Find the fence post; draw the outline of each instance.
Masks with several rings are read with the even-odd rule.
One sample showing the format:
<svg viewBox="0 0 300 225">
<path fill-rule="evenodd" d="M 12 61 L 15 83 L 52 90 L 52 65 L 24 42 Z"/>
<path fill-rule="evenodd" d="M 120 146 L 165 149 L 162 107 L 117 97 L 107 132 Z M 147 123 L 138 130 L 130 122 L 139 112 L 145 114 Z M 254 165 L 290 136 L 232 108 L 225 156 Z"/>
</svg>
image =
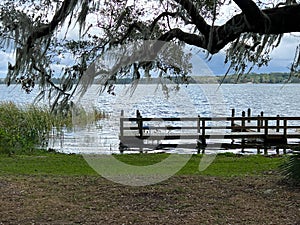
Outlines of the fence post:
<svg viewBox="0 0 300 225">
<path fill-rule="evenodd" d="M 242 126 L 241 132 L 244 132 L 246 130 L 245 127 L 245 114 L 246 114 L 244 110 L 242 113 L 242 117 L 243 117 L 241 122 L 241 126 Z"/>
<path fill-rule="evenodd" d="M 124 110 L 121 110 L 120 123 L 120 136 L 123 137 L 124 135 Z"/>
<path fill-rule="evenodd" d="M 205 121 L 203 118 L 202 123 L 202 140 L 201 140 L 203 145 L 205 146 L 206 145 L 205 132 Z"/>
<path fill-rule="evenodd" d="M 242 138 L 241 145 L 241 149 L 242 147 L 241 152 L 244 153 L 245 153 L 245 143 L 246 143 L 244 138 Z"/>
<path fill-rule="evenodd" d="M 268 148 L 266 144 L 264 147 L 264 155 L 268 155 Z"/>
<path fill-rule="evenodd" d="M 283 126 L 284 126 L 283 130 L 284 128 L 284 132 L 283 133 L 286 138 L 287 132 L 287 119 L 285 119 L 283 120 L 284 124 Z"/>
<path fill-rule="evenodd" d="M 268 134 L 268 121 L 269 120 L 265 119 L 265 136 L 269 135 Z"/>
<path fill-rule="evenodd" d="M 248 116 L 246 117 L 251 117 L 251 110 L 252 109 L 248 108 L 247 115 Z M 252 121 L 248 118 L 248 123 L 250 123 Z"/>
<path fill-rule="evenodd" d="M 265 112 L 261 111 L 260 116 L 261 117 L 260 124 L 261 128 L 263 125 L 263 121 L 264 113 Z"/>
<path fill-rule="evenodd" d="M 261 154 L 260 148 L 261 147 L 257 146 L 257 154 Z"/>
<path fill-rule="evenodd" d="M 281 116 L 277 115 L 276 124 L 276 132 L 279 132 L 280 128 L 279 129 L 280 125 L 280 117 Z"/>
<path fill-rule="evenodd" d="M 200 134 L 200 115 L 198 115 L 197 126 L 197 133 Z"/>
<path fill-rule="evenodd" d="M 246 130 L 245 125 L 246 119 L 245 121 L 245 116 L 246 114 L 244 110 L 242 113 L 241 127 L 242 125 L 241 132 L 245 132 Z M 241 143 L 242 147 L 242 151 L 241 149 L 242 153 L 244 153 L 245 147 L 245 140 L 243 137 Z"/>
<path fill-rule="evenodd" d="M 276 154 L 279 155 L 280 151 L 279 150 L 279 146 L 276 146 Z"/>
<path fill-rule="evenodd" d="M 260 115 L 258 115 L 257 118 L 257 132 L 260 132 L 260 126 L 261 122 Z"/>
<path fill-rule="evenodd" d="M 141 138 L 143 135 L 143 122 L 142 117 L 138 109 L 136 112 L 137 121 L 138 125 L 139 135 Z"/>
<path fill-rule="evenodd" d="M 265 121 L 264 132 L 264 155 L 268 155 L 268 144 L 266 143 L 268 143 L 267 139 L 268 139 L 267 135 L 268 137 L 268 121 L 267 119 L 263 120 Z"/>
<path fill-rule="evenodd" d="M 231 115 L 232 118 L 231 123 L 231 128 L 233 132 L 234 129 L 234 119 L 233 119 L 235 116 L 235 110 L 233 107 Z"/>
</svg>

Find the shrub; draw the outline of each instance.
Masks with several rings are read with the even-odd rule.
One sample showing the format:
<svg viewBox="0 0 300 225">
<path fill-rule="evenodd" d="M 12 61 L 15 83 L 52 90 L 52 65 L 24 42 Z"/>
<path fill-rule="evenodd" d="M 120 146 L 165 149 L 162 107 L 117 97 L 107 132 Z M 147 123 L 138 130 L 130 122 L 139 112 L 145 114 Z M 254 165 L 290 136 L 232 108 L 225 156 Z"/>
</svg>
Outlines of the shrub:
<svg viewBox="0 0 300 225">
<path fill-rule="evenodd" d="M 294 185 L 300 185 L 300 148 L 297 148 L 293 155 L 288 156 L 287 160 L 280 166 L 281 173 L 283 174 L 285 180 L 290 183 Z"/>
</svg>

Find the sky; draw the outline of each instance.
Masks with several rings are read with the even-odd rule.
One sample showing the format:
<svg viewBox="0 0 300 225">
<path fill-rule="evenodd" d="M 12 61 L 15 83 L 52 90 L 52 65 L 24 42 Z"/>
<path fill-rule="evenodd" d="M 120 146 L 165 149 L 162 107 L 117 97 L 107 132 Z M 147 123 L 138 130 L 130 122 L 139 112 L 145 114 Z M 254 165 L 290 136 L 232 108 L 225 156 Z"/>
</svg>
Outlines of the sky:
<svg viewBox="0 0 300 225">
<path fill-rule="evenodd" d="M 298 36 L 294 35 L 286 34 L 278 48 L 274 49 L 274 50 L 271 54 L 271 59 L 272 59 L 267 67 L 263 67 L 259 69 L 254 69 L 253 72 L 260 73 L 283 72 L 288 72 L 291 64 L 295 55 L 296 48 L 299 44 L 300 34 Z M 195 54 L 199 55 L 201 63 L 199 68 L 199 58 L 194 58 L 192 62 L 194 66 L 196 71 L 201 67 L 205 68 L 206 71 L 210 70 L 210 73 L 217 75 L 223 75 L 227 70 L 229 66 L 224 64 L 225 56 L 225 51 L 221 50 L 220 52 L 212 56 L 211 60 L 207 60 L 206 54 L 196 53 Z M 6 77 L 7 72 L 8 62 L 14 64 L 14 57 L 12 53 L 0 51 L 0 78 Z M 234 14 L 239 12 L 236 7 L 224 9 L 223 13 L 225 18 L 224 21 L 220 21 L 217 23 L 222 23 L 228 19 L 225 17 L 230 17 Z M 78 31 L 71 31 L 72 35 L 78 34 Z"/>
<path fill-rule="evenodd" d="M 255 68 L 250 72 L 259 73 L 268 73 L 279 72 L 283 73 L 285 72 L 289 72 L 289 68 L 293 61 L 295 54 L 297 45 L 299 45 L 300 36 L 291 35 L 287 33 L 283 38 L 281 44 L 275 49 L 273 51 L 270 56 L 271 60 L 268 65 L 260 68 L 253 67 Z M 221 50 L 220 52 L 214 55 L 208 60 L 206 53 L 203 53 L 203 51 L 193 50 L 193 57 L 191 61 L 193 68 L 193 73 L 199 75 L 199 74 L 208 75 L 223 75 L 227 72 L 229 65 L 224 63 L 225 59 L 225 50 Z"/>
<path fill-rule="evenodd" d="M 273 51 L 270 56 L 271 60 L 268 65 L 260 68 L 254 68 L 252 72 L 259 73 L 285 72 L 289 72 L 289 69 L 292 63 L 295 56 L 296 49 L 299 43 L 300 36 L 291 35 L 287 33 L 283 38 L 281 44 L 275 49 Z M 210 61 L 205 60 L 205 57 L 201 57 L 211 70 L 213 71 L 214 75 L 223 75 L 227 70 L 230 64 L 224 64 L 225 56 L 225 51 L 221 50 L 220 52 L 212 56 Z"/>
<path fill-rule="evenodd" d="M 0 78 L 1 78 L 5 77 L 7 73 L 8 63 L 9 62 L 14 62 L 13 55 L 2 51 L 0 51 Z"/>
</svg>

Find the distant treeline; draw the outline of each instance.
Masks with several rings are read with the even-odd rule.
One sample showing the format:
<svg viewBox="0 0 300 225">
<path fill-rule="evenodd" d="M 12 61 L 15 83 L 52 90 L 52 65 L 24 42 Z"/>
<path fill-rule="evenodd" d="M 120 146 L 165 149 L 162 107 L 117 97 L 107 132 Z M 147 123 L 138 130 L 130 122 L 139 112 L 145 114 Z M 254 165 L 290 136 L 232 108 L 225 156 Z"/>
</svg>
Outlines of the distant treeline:
<svg viewBox="0 0 300 225">
<path fill-rule="evenodd" d="M 164 83 L 168 82 L 173 83 L 186 83 L 184 84 L 191 83 L 189 84 L 196 83 L 224 83 L 222 84 L 231 83 L 300 83 L 300 78 L 292 76 L 288 73 L 275 73 L 263 74 L 249 73 L 251 74 L 242 75 L 238 77 L 237 75 L 217 76 L 203 76 L 203 75 L 181 78 L 183 77 L 170 77 L 164 79 Z M 159 82 L 161 82 L 159 78 L 144 78 L 139 81 L 142 85 L 144 83 L 151 84 L 156 84 Z M 123 79 L 119 79 L 115 82 L 118 84 L 128 84 L 132 82 L 132 78 L 125 78 Z M 56 84 L 60 83 L 60 78 L 52 78 L 52 82 Z M 0 84 L 5 84 L 5 79 L 0 79 Z M 101 84 L 101 80 L 95 80 L 95 84 Z"/>
<path fill-rule="evenodd" d="M 276 73 L 262 74 L 250 73 L 252 74 L 243 75 L 239 77 L 235 75 L 229 75 L 224 78 L 224 76 L 222 77 L 221 75 L 220 80 L 220 81 L 224 83 L 300 83 L 300 78 L 298 77 L 292 76 L 291 77 L 289 73 Z"/>
<path fill-rule="evenodd" d="M 56 84 L 59 84 L 61 79 L 59 78 L 52 78 L 51 81 Z M 5 78 L 0 78 L 0 84 L 6 84 Z M 11 81 L 10 84 L 15 84 L 18 82 L 14 81 Z M 36 83 L 38 83 L 37 81 Z"/>
</svg>

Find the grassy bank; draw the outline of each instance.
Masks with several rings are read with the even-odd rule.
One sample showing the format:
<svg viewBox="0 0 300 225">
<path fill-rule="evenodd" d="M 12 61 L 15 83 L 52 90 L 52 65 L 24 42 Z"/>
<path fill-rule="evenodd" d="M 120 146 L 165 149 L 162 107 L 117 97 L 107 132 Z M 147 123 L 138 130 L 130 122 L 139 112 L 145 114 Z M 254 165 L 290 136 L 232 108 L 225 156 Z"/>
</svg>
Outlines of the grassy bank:
<svg viewBox="0 0 300 225">
<path fill-rule="evenodd" d="M 81 155 L 70 155 L 55 153 L 49 153 L 40 151 L 32 155 L 17 155 L 9 156 L 4 154 L 0 155 L 0 175 L 51 175 L 74 176 L 93 176 L 97 174 L 88 164 Z M 201 172 L 198 170 L 200 161 L 202 159 L 202 155 L 194 155 L 189 161 L 178 173 L 178 175 L 203 175 L 227 177 L 235 176 L 256 175 L 260 175 L 268 171 L 277 170 L 279 165 L 285 160 L 285 157 L 267 157 L 258 155 L 246 156 L 237 156 L 232 154 L 218 155 L 211 165 L 205 170 Z M 147 165 L 154 164 L 168 157 L 168 154 L 127 154 L 123 155 L 114 155 L 119 160 L 129 164 L 142 166 Z"/>
<path fill-rule="evenodd" d="M 197 171 L 202 155 L 194 155 L 184 168 L 179 173 L 162 182 L 151 185 L 138 187 L 119 184 L 103 178 L 91 169 L 81 155 L 69 155 L 54 153 L 36 152 L 30 155 L 0 155 L 0 224 L 160 224 L 247 224 L 251 225 L 262 224 L 298 224 L 300 220 L 299 213 L 299 189 L 293 188 L 279 184 L 280 179 L 277 173 L 270 172 L 278 169 L 278 165 L 287 157 L 242 156 L 226 155 L 218 155 L 212 164 L 203 172 Z M 158 162 L 166 158 L 167 154 L 137 154 L 133 155 L 114 155 L 118 159 L 133 165 L 147 165 Z"/>
</svg>

